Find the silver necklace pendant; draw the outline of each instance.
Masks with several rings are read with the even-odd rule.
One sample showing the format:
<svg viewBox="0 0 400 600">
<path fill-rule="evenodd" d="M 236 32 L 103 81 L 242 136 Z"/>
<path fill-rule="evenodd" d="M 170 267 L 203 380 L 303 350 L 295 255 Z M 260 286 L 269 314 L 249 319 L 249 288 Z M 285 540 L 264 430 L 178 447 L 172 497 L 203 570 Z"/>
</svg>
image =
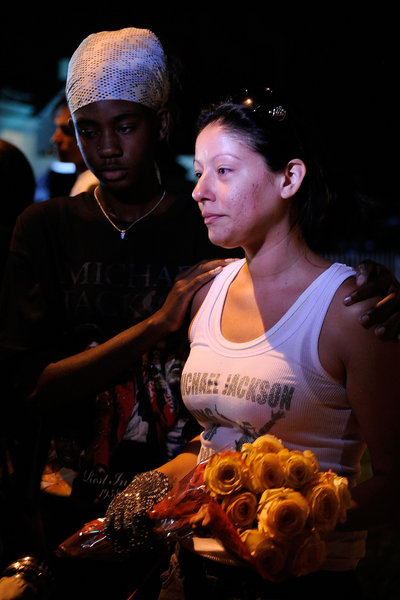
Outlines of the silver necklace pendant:
<svg viewBox="0 0 400 600">
<path fill-rule="evenodd" d="M 147 217 L 160 205 L 164 198 L 166 194 L 165 188 L 160 198 L 156 204 L 146 213 L 134 221 L 124 230 L 120 229 L 113 221 L 104 208 L 101 203 L 97 195 L 98 185 L 94 190 L 94 197 L 100 209 L 104 216 L 112 226 L 115 229 L 119 232 L 122 240 L 125 238 L 125 234 L 137 223 Z"/>
</svg>

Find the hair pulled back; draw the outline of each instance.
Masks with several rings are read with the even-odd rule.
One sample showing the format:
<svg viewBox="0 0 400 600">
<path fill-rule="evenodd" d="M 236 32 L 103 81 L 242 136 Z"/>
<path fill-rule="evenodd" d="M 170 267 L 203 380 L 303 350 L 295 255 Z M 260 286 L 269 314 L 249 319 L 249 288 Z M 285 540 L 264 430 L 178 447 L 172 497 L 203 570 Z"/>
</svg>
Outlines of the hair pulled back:
<svg viewBox="0 0 400 600">
<path fill-rule="evenodd" d="M 249 148 L 262 156 L 268 168 L 275 173 L 284 169 L 290 161 L 296 158 L 302 160 L 306 166 L 306 175 L 299 190 L 293 199 L 291 213 L 293 226 L 298 224 L 306 240 L 310 242 L 317 227 L 325 215 L 330 199 L 330 195 L 322 169 L 299 133 L 299 127 L 290 111 L 280 103 L 270 88 L 262 88 L 263 94 L 253 95 L 246 90 L 243 94 L 229 99 L 202 111 L 198 119 L 197 126 L 198 133 L 209 124 L 218 123 L 242 140 Z"/>
</svg>

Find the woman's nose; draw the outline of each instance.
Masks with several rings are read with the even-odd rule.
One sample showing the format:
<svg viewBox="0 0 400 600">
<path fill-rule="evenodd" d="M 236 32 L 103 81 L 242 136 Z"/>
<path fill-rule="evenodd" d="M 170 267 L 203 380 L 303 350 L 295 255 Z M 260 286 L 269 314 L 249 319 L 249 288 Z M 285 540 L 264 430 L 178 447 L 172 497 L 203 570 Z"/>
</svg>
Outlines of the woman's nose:
<svg viewBox="0 0 400 600">
<path fill-rule="evenodd" d="M 197 202 L 200 202 L 206 200 L 212 200 L 212 195 L 210 192 L 209 186 L 207 185 L 207 181 L 204 174 L 197 179 L 197 182 L 192 194 L 193 199 Z"/>
</svg>

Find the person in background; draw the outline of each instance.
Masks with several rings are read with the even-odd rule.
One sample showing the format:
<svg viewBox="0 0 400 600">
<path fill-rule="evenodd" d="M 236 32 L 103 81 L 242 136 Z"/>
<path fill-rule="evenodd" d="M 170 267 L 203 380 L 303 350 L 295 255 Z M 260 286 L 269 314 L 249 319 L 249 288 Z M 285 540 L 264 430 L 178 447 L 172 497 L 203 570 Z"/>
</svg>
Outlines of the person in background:
<svg viewBox="0 0 400 600">
<path fill-rule="evenodd" d="M 24 209 L 33 204 L 36 183 L 34 174 L 31 164 L 22 150 L 7 140 L 0 139 L 0 178 L 2 182 L 0 229 L 0 274 L 2 278 L 13 229 L 19 215 Z M 24 527 L 20 525 L 25 522 L 24 506 L 19 497 L 14 495 L 13 467 L 8 448 L 9 428 L 12 412 L 10 408 L 9 398 L 5 396 L 2 400 L 0 411 L 0 570 L 13 555 L 16 531 L 23 535 Z"/>
<path fill-rule="evenodd" d="M 1 195 L 2 201 L 0 224 L 1 265 L 0 266 L 2 275 L 11 236 L 18 215 L 26 208 L 33 203 L 36 186 L 35 176 L 31 164 L 23 152 L 13 144 L 8 141 L 0 139 L 0 176 L 2 183 L 2 191 Z"/>
<path fill-rule="evenodd" d="M 38 181 L 37 192 L 36 190 L 35 201 L 39 201 L 55 196 L 67 194 L 73 196 L 81 192 L 90 190 L 97 185 L 98 181 L 94 175 L 87 167 L 78 145 L 73 127 L 71 123 L 71 116 L 65 96 L 63 96 L 54 109 L 54 125 L 55 129 L 51 139 L 55 149 L 58 161 L 62 163 L 70 163 L 74 168 L 74 173 L 56 173 L 51 169 L 42 177 Z"/>
<path fill-rule="evenodd" d="M 192 195 L 201 212 L 212 242 L 228 250 L 241 246 L 246 256 L 228 266 L 194 295 L 189 333 L 191 348 L 180 380 L 184 404 L 198 420 L 203 430 L 180 455 L 157 469 L 136 476 L 129 486 L 111 502 L 105 517 L 107 537 L 119 553 L 133 551 L 151 537 L 146 510 L 201 462 L 226 449 L 238 450 L 267 432 L 290 450 L 311 450 L 318 459 L 320 470 L 333 472 L 348 479 L 352 498 L 346 521 L 329 534 L 322 534 L 328 553 L 318 572 L 273 582 L 265 580 L 252 569 L 213 560 L 179 546 L 164 578 L 159 598 L 230 600 L 268 598 L 290 599 L 299 594 L 311 599 L 340 596 L 347 599 L 360 598 L 355 569 L 365 550 L 366 530 L 395 522 L 400 498 L 400 463 L 398 403 L 400 346 L 396 341 L 384 342 L 357 322 L 366 305 L 344 306 L 343 299 L 355 288 L 354 269 L 343 264 L 331 263 L 312 251 L 307 241 L 326 209 L 325 191 L 312 157 L 303 148 L 292 113 L 269 88 L 244 93 L 205 112 L 200 117 L 194 163 L 197 182 Z M 370 452 L 373 475 L 360 483 L 360 461 L 366 446 Z M 205 527 L 201 535 L 207 535 L 210 515 L 198 518 Z M 204 389 L 196 382 L 205 374 L 209 385 Z M 251 392 L 249 381 L 256 382 Z"/>
</svg>

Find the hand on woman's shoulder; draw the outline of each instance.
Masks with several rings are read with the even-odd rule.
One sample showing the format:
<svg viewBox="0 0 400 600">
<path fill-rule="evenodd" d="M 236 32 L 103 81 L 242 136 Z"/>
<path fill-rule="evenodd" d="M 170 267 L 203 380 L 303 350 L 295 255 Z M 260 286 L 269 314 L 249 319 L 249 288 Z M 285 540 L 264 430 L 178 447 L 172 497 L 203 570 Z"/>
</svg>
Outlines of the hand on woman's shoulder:
<svg viewBox="0 0 400 600">
<path fill-rule="evenodd" d="M 362 327 L 360 320 L 365 311 L 375 305 L 379 298 L 373 297 L 347 307 L 342 300 L 357 287 L 353 276 L 344 281 L 335 293 L 325 319 L 321 332 L 319 346 L 319 353 L 321 362 L 325 369 L 337 380 L 345 382 L 346 376 L 346 369 L 353 354 L 360 356 L 361 351 L 367 346 L 371 348 L 371 353 L 375 352 L 374 346 L 379 350 L 379 344 L 385 343 L 377 338 L 373 331 Z"/>
</svg>

